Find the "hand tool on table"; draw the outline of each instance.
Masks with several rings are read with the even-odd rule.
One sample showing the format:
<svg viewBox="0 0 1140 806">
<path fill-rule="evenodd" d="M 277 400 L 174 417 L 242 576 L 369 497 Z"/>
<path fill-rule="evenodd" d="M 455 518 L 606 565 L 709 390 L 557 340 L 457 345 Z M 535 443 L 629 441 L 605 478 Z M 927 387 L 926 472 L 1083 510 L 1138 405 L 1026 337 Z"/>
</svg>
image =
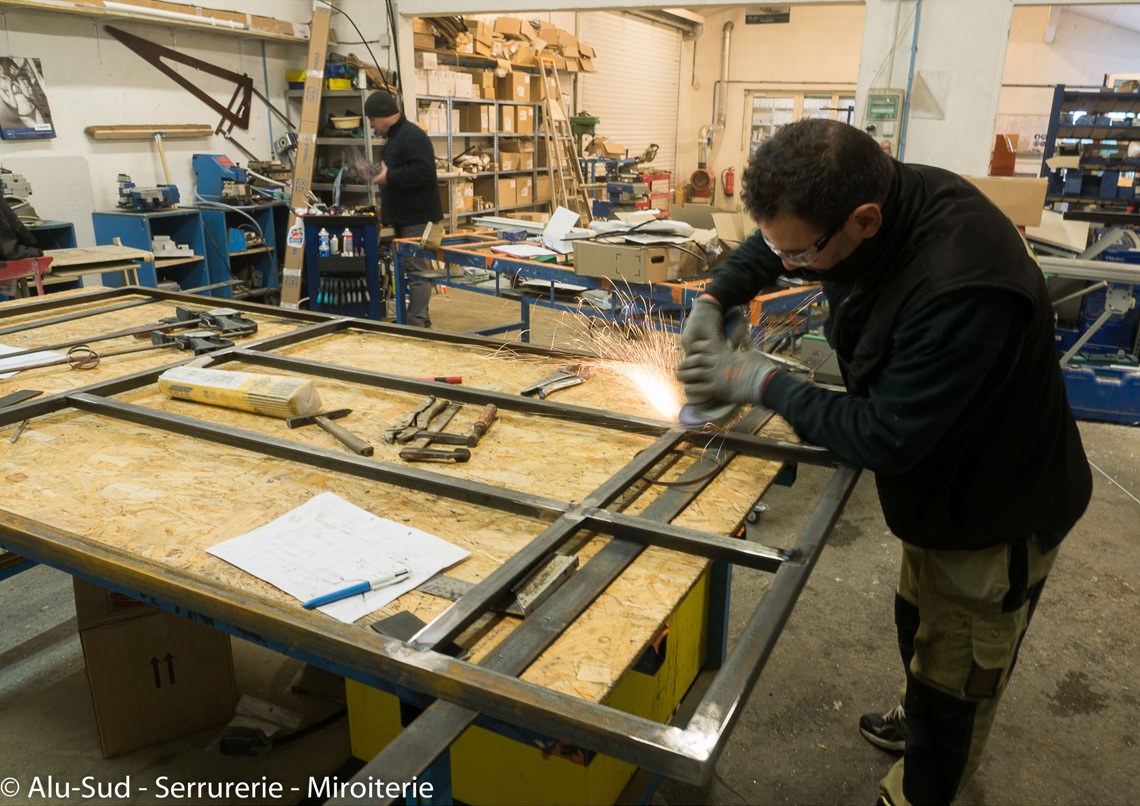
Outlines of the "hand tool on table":
<svg viewBox="0 0 1140 806">
<path fill-rule="evenodd" d="M 10 359 L 35 353 L 88 345 L 96 342 L 131 336 L 154 339 L 155 332 L 165 334 L 176 328 L 195 327 L 204 330 L 217 330 L 223 336 L 253 335 L 259 330 L 257 322 L 244 316 L 236 309 L 222 308 L 201 311 L 178 306 L 175 317 L 162 318 L 155 323 L 89 337 L 4 354 L 1 358 Z"/>
<path fill-rule="evenodd" d="M 443 429 L 463 404 L 447 401 L 439 401 L 428 410 L 433 412 L 442 402 L 444 406 L 435 417 L 429 418 L 431 422 L 427 429 L 419 432 L 422 436 L 415 436 L 399 453 L 399 457 L 407 461 L 444 461 L 465 462 L 470 459 L 470 450 L 465 447 L 459 447 L 449 450 L 429 447 L 434 439 Z"/>
<path fill-rule="evenodd" d="M 171 334 L 154 331 L 151 335 L 152 344 L 148 345 L 99 353 L 84 344 L 72 346 L 65 356 L 15 368 L 13 371 L 21 371 L 67 364 L 73 369 L 95 369 L 100 363 L 102 358 L 170 347 L 200 355 L 235 346 L 234 342 L 220 337 L 211 331 L 195 331 L 187 333 Z"/>
<path fill-rule="evenodd" d="M 358 437 L 332 421 L 344 417 L 351 413 L 352 409 L 338 409 L 315 414 L 295 416 L 286 418 L 286 423 L 290 429 L 301 427 L 315 423 L 328 433 L 337 439 L 358 455 L 367 456 L 372 456 L 374 452 L 374 447 L 366 441 Z"/>
<path fill-rule="evenodd" d="M 579 363 L 563 366 L 539 382 L 522 390 L 520 394 L 527 396 L 536 396 L 543 401 L 548 395 L 555 391 L 584 383 L 589 375 L 589 366 Z"/>
<path fill-rule="evenodd" d="M 404 430 L 412 427 L 417 422 L 417 417 L 430 408 L 435 402 L 435 396 L 429 396 L 414 409 L 406 414 L 392 426 L 388 427 L 384 432 L 383 439 L 386 443 L 390 444 L 396 441 L 398 437 Z"/>
<path fill-rule="evenodd" d="M 428 430 L 430 425 L 435 418 L 447 410 L 451 405 L 449 401 L 431 397 L 428 406 L 418 409 L 410 424 L 398 432 L 394 440 L 402 444 L 415 439 L 420 432 Z M 454 415 L 454 410 L 449 417 Z"/>
<path fill-rule="evenodd" d="M 440 430 L 420 430 L 413 433 L 410 439 L 429 439 L 429 444 L 434 443 L 457 445 L 475 447 L 497 417 L 497 407 L 489 403 L 483 410 L 474 424 L 470 433 L 466 434 L 445 432 Z"/>
</svg>

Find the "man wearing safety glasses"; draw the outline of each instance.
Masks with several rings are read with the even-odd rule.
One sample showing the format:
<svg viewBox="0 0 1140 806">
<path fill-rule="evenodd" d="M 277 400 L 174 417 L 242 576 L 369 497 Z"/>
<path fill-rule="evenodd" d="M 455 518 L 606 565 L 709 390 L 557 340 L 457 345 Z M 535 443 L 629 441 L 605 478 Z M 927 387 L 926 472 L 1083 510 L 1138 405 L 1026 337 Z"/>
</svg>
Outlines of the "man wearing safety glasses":
<svg viewBox="0 0 1140 806">
<path fill-rule="evenodd" d="M 842 460 L 873 471 L 885 520 L 902 544 L 902 564 L 895 600 L 895 618 L 906 684 L 899 706 L 860 719 L 861 734 L 875 745 L 903 755 L 880 783 L 880 804 L 951 803 L 975 771 L 1019 647 L 1062 539 L 1083 513 L 1091 493 L 1091 475 L 1065 391 L 1054 341 L 1054 321 L 1041 270 L 1014 225 L 970 183 L 942 169 L 896 162 L 864 133 L 841 122 L 808 119 L 785 126 L 757 150 L 744 176 L 744 203 L 760 229 L 722 263 L 690 313 L 681 337 L 686 356 L 678 372 L 690 401 L 764 404 L 784 417 L 804 440 L 829 448 Z M 825 333 L 838 358 L 847 391 L 825 389 L 778 369 L 757 349 L 738 350 L 725 336 L 724 311 L 748 301 L 782 274 L 821 280 L 830 308 Z"/>
</svg>

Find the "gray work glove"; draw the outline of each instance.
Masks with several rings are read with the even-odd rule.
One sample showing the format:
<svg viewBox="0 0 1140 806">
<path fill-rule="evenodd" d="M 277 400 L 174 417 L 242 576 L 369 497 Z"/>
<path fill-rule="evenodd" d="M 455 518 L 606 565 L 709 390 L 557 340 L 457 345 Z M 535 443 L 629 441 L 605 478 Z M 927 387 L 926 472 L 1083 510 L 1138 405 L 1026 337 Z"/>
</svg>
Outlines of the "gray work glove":
<svg viewBox="0 0 1140 806">
<path fill-rule="evenodd" d="M 765 385 L 777 368 L 763 353 L 755 349 L 735 350 L 725 342 L 718 350 L 713 340 L 705 340 L 696 344 L 696 350 L 688 355 L 681 363 L 676 375 L 683 384 L 686 397 L 689 401 L 705 401 L 728 402 L 743 404 L 760 403 Z"/>
<path fill-rule="evenodd" d="M 701 294 L 692 304 L 681 334 L 681 344 L 686 355 L 691 354 L 696 343 L 701 342 L 725 342 L 724 309 L 716 298 L 707 294 Z"/>
</svg>

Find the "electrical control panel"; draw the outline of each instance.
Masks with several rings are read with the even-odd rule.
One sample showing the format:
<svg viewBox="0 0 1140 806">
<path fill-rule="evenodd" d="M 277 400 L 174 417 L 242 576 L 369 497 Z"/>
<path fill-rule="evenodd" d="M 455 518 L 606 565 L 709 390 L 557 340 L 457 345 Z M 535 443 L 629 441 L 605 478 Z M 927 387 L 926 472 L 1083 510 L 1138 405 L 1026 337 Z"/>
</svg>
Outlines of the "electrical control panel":
<svg viewBox="0 0 1140 806">
<path fill-rule="evenodd" d="M 897 143 L 901 131 L 902 117 L 904 110 L 905 92 L 901 89 L 869 89 L 867 95 L 865 114 L 865 129 L 880 145 L 887 152 L 897 156 Z"/>
</svg>

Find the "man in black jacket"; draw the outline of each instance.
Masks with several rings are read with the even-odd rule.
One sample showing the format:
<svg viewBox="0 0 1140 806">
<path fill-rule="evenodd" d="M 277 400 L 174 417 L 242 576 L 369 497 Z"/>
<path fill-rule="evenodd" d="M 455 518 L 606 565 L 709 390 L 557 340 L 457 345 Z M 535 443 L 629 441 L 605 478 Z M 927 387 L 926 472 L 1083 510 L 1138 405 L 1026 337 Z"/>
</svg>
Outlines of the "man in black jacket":
<svg viewBox="0 0 1140 806">
<path fill-rule="evenodd" d="M 1040 269 L 1014 225 L 969 182 L 938 168 L 898 163 L 859 129 L 833 121 L 805 120 L 785 126 L 757 150 L 744 176 L 745 204 L 760 229 L 725 261 L 694 305 L 681 337 L 686 356 L 678 372 L 690 400 L 760 403 L 781 414 L 805 440 L 829 448 L 844 461 L 873 470 L 886 522 L 904 545 L 894 614 L 906 677 L 902 703 L 884 714 L 866 714 L 859 723 L 863 736 L 880 747 L 904 753 L 880 784 L 881 803 L 948 804 L 962 790 L 976 768 L 1020 644 L 1061 541 L 1084 511 L 1091 493 L 1091 475 L 1066 394 L 1054 344 L 1053 316 Z M 826 336 L 837 354 L 847 392 L 828 391 L 776 369 L 758 349 L 735 350 L 724 338 L 724 310 L 747 302 L 781 273 L 821 280 L 829 303 Z"/>
<path fill-rule="evenodd" d="M 424 131 L 403 116 L 394 95 L 375 91 L 365 102 L 364 112 L 373 130 L 387 137 L 380 168 L 371 181 L 380 186 L 382 224 L 394 227 L 397 238 L 419 238 L 431 224 L 443 219 L 433 145 Z M 424 274 L 431 271 L 431 262 L 423 257 L 404 260 L 403 268 L 408 279 L 409 299 L 406 323 L 422 327 L 431 327 L 429 306 L 433 283 Z"/>
</svg>

